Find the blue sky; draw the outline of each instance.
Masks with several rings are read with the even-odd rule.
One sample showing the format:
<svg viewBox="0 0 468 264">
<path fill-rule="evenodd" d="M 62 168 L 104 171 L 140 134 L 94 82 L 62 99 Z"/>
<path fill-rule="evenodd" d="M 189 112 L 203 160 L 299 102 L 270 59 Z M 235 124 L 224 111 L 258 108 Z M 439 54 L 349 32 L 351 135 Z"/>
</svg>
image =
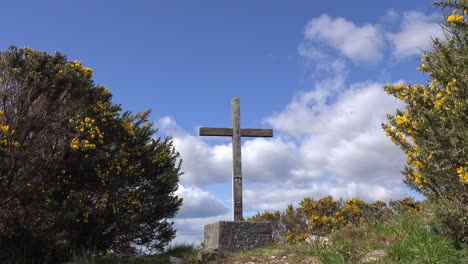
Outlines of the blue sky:
<svg viewBox="0 0 468 264">
<path fill-rule="evenodd" d="M 5 50 L 9 45 L 24 46 L 48 52 L 59 51 L 93 69 L 95 83 L 106 85 L 114 95 L 114 102 L 122 105 L 125 110 L 140 111 L 152 108 L 151 119 L 160 130 L 160 136 L 174 136 L 174 144 L 184 160 L 179 192 L 186 201 L 175 221 L 178 232 L 177 241 L 198 242 L 202 239 L 203 225 L 214 221 L 231 219 L 231 152 L 229 139 L 197 137 L 197 128 L 201 126 L 230 126 L 230 100 L 234 95 L 241 98 L 242 127 L 274 128 L 274 139 L 243 139 L 244 205 L 245 215 L 264 210 L 283 209 L 288 203 L 296 203 L 308 196 L 317 198 L 330 194 L 337 198 L 362 197 L 369 201 L 397 199 L 411 194 L 404 186 L 399 172 L 404 166 L 404 155 L 384 136 L 380 126 L 387 113 L 393 113 L 401 104 L 383 93 L 382 84 L 401 81 L 414 83 L 426 80 L 427 76 L 416 71 L 419 61 L 420 50 L 430 49 L 430 38 L 443 35 L 437 22 L 441 14 L 427 1 L 166 1 L 8 1 L 2 4 L 0 20 L 0 47 Z"/>
</svg>

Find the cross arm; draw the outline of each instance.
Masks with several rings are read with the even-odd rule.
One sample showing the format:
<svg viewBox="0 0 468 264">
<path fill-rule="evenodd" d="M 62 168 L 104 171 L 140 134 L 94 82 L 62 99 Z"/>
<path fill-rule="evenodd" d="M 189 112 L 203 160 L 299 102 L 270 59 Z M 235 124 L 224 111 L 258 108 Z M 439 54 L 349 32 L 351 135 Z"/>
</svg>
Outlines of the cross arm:
<svg viewBox="0 0 468 264">
<path fill-rule="evenodd" d="M 233 129 L 231 128 L 215 128 L 201 127 L 199 130 L 199 135 L 202 136 L 232 136 L 233 134 Z M 240 130 L 241 134 L 241 137 L 272 137 L 273 135 L 273 130 L 271 129 L 242 129 Z"/>
</svg>

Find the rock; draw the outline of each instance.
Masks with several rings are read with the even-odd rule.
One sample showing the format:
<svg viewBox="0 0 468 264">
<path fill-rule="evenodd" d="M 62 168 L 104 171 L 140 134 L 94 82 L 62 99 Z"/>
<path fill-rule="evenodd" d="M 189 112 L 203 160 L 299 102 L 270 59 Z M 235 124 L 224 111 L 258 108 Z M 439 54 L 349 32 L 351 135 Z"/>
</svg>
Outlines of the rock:
<svg viewBox="0 0 468 264">
<path fill-rule="evenodd" d="M 216 261 L 224 256 L 222 253 L 215 249 L 209 249 L 203 248 L 205 249 L 200 250 L 201 258 L 202 261 L 207 263 L 212 261 Z"/>
<path fill-rule="evenodd" d="M 271 254 L 276 255 L 282 255 L 286 254 L 286 250 L 282 249 L 275 249 L 271 251 Z"/>
<path fill-rule="evenodd" d="M 306 243 L 313 245 L 314 244 L 320 244 L 322 246 L 326 246 L 331 244 L 331 243 L 328 237 L 317 236 L 315 235 L 311 235 L 305 239 Z"/>
<path fill-rule="evenodd" d="M 303 264 L 322 264 L 322 263 L 319 257 L 313 256 L 315 257 L 307 257 L 299 261 L 298 263 Z"/>
<path fill-rule="evenodd" d="M 214 223 L 205 225 L 204 230 L 204 249 L 213 249 L 217 250 L 221 253 L 234 253 L 243 250 L 250 250 L 269 246 L 273 243 L 272 234 L 272 227 L 270 223 L 265 221 L 259 222 L 231 221 L 219 221 Z"/>
<path fill-rule="evenodd" d="M 368 263 L 372 262 L 377 261 L 387 256 L 389 254 L 384 250 L 375 250 L 370 252 L 369 252 L 362 258 L 361 262 L 364 263 Z"/>
<path fill-rule="evenodd" d="M 170 256 L 169 259 L 171 264 L 182 264 L 182 260 L 179 258 Z"/>
</svg>

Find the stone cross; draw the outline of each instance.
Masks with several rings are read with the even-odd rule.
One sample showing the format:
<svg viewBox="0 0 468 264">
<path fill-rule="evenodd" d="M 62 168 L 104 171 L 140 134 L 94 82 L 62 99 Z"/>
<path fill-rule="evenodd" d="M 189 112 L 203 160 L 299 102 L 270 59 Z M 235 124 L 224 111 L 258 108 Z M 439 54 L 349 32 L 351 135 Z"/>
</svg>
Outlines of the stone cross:
<svg viewBox="0 0 468 264">
<path fill-rule="evenodd" d="M 201 127 L 199 130 L 199 136 L 232 136 L 233 162 L 233 171 L 232 175 L 233 179 L 233 201 L 234 221 L 243 221 L 242 188 L 242 178 L 241 155 L 241 137 L 273 137 L 273 129 L 240 129 L 240 102 L 239 98 L 235 97 L 232 100 L 232 128 L 213 128 Z"/>
</svg>

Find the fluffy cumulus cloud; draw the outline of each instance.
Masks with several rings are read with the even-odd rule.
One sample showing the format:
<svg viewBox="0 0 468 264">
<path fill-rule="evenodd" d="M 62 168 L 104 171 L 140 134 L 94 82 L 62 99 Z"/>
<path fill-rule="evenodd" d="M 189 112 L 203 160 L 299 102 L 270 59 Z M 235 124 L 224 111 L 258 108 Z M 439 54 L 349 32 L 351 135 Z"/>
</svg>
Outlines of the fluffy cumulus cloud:
<svg viewBox="0 0 468 264">
<path fill-rule="evenodd" d="M 213 217 L 225 214 L 230 210 L 224 206 L 221 201 L 220 201 L 208 192 L 195 187 L 184 187 L 183 185 L 179 185 L 179 189 L 176 193 L 178 196 L 183 198 L 183 204 L 177 216 L 179 219 L 192 218 L 209 217 Z"/>
<path fill-rule="evenodd" d="M 186 135 L 174 137 L 174 144 L 177 150 L 180 152 L 183 162 L 182 166 L 184 174 L 181 178 L 181 183 L 194 186 L 205 186 L 208 184 L 213 184 L 226 181 L 231 174 L 232 160 L 232 150 L 229 144 L 225 144 L 209 145 L 208 143 L 204 142 L 197 136 L 186 134 Z"/>
<path fill-rule="evenodd" d="M 306 41 L 321 44 L 335 49 L 348 58 L 354 61 L 363 62 L 378 62 L 383 58 L 382 51 L 385 43 L 383 34 L 378 26 L 369 24 L 359 26 L 350 21 L 340 17 L 334 18 L 327 15 L 322 15 L 317 18 L 312 19 L 306 26 L 304 33 Z M 316 57 L 322 53 L 313 46 L 305 46 L 304 43 L 299 46 L 299 50 L 303 55 Z"/>
<path fill-rule="evenodd" d="M 405 12 L 402 17 L 401 24 L 401 31 L 394 33 L 387 33 L 387 39 L 391 42 L 393 49 L 392 53 L 395 58 L 400 59 L 411 56 L 420 54 L 421 50 L 429 50 L 431 43 L 431 38 L 437 37 L 438 38 L 444 38 L 443 30 L 436 20 L 433 16 L 428 16 L 419 12 Z"/>
<path fill-rule="evenodd" d="M 299 44 L 298 49 L 299 55 L 307 59 L 315 61 L 322 61 L 331 57 L 327 49 L 338 51 L 341 55 L 354 62 L 359 63 L 374 63 L 381 62 L 387 53 L 398 60 L 420 54 L 421 50 L 429 50 L 432 38 L 444 38 L 443 30 L 438 23 L 437 18 L 434 16 L 412 11 L 400 13 L 394 10 L 390 10 L 382 16 L 382 23 L 358 25 L 344 18 L 338 17 L 334 18 L 324 14 L 318 17 L 311 19 L 307 24 L 304 31 L 304 40 Z M 395 32 L 385 31 L 387 24 L 393 24 L 398 22 L 399 30 Z"/>
<path fill-rule="evenodd" d="M 273 126 L 275 130 L 294 135 L 300 139 L 299 151 L 300 165 L 293 172 L 290 177 L 299 181 L 332 175 L 327 181 L 333 180 L 338 184 L 346 184 L 350 182 L 371 183 L 377 185 L 399 185 L 402 179 L 399 172 L 402 168 L 403 158 L 402 152 L 388 140 L 380 127 L 380 123 L 384 122 L 386 114 L 400 107 L 396 101 L 384 93 L 382 89 L 383 84 L 370 82 L 352 85 L 340 93 L 332 104 L 321 104 L 315 102 L 323 100 L 321 92 L 310 92 L 297 97 L 281 112 L 267 118 L 267 122 Z M 307 122 L 302 122 L 298 118 L 305 112 L 309 113 Z M 327 89 L 323 85 L 314 90 Z"/>
</svg>

